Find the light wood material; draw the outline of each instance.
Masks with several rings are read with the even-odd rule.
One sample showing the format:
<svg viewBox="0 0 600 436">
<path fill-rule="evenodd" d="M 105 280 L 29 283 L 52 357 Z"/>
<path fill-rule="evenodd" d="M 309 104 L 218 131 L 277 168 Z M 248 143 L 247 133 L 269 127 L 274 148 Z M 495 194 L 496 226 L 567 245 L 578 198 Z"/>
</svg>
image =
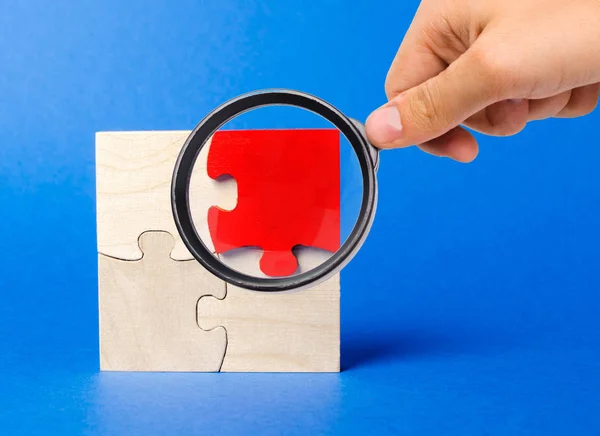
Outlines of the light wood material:
<svg viewBox="0 0 600 436">
<path fill-rule="evenodd" d="M 174 261 L 169 256 L 175 239 L 167 232 L 151 232 L 140 235 L 139 245 L 144 257 L 138 261 L 124 261 L 99 254 L 100 370 L 117 371 L 218 371 L 222 364 L 227 342 L 225 330 L 221 327 L 206 332 L 199 327 L 197 317 L 197 304 L 201 296 L 210 295 L 222 299 L 226 292 L 225 283 L 211 275 L 195 261 Z"/>
<path fill-rule="evenodd" d="M 187 260 L 193 258 L 180 239 L 173 219 L 170 198 L 170 190 L 174 164 L 190 131 L 148 131 L 144 132 L 99 132 L 96 136 L 97 231 L 98 253 L 125 260 L 139 260 L 142 255 L 137 242 L 139 235 L 146 231 L 156 230 L 169 232 L 175 239 L 175 245 L 170 257 L 175 260 Z M 227 210 L 234 209 L 237 199 L 237 188 L 235 180 L 231 178 L 217 181 L 209 178 L 206 172 L 206 162 L 210 143 L 203 149 L 196 163 L 190 186 L 190 204 L 195 225 L 203 241 L 212 249 L 207 224 L 207 212 L 209 207 L 215 205 Z"/>
<path fill-rule="evenodd" d="M 258 292 L 241 289 L 228 284 L 226 298 L 202 297 L 198 304 L 198 319 L 200 327 L 208 330 L 218 326 L 224 326 L 227 332 L 227 348 L 221 372 L 338 372 L 340 368 L 340 274 L 308 290 L 286 292 Z M 257 255 L 250 250 L 247 254 L 238 254 L 235 262 L 247 272 L 258 270 Z M 305 255 L 303 265 L 309 265 L 320 255 Z"/>
<path fill-rule="evenodd" d="M 97 134 L 97 220 L 99 263 L 100 352 L 102 370 L 127 371 L 334 372 L 340 371 L 340 288 L 339 275 L 309 290 L 280 293 L 253 292 L 227 285 L 204 270 L 183 245 L 174 225 L 170 201 L 170 188 L 174 164 L 189 131 L 166 131 L 162 132 L 102 132 Z M 204 242 L 211 247 L 206 219 L 208 207 L 215 205 L 231 211 L 237 203 L 237 187 L 234 179 L 211 180 L 206 173 L 207 146 L 199 156 L 191 181 L 190 198 L 195 225 Z M 264 277 L 257 264 L 263 251 L 253 248 L 242 248 L 221 256 L 225 263 L 243 272 Z M 323 262 L 331 253 L 306 247 L 298 253 L 300 270 L 305 271 Z"/>
</svg>

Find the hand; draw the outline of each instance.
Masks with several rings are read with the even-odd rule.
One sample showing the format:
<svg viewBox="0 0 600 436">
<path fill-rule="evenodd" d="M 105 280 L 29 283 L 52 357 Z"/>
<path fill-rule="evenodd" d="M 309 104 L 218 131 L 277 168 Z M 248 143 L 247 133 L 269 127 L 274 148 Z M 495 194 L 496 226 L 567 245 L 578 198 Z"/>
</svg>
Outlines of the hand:
<svg viewBox="0 0 600 436">
<path fill-rule="evenodd" d="M 435 155 L 449 157 L 461 162 L 471 162 L 479 151 L 474 136 L 460 125 L 488 135 L 506 136 L 518 133 L 531 121 L 555 117 L 579 117 L 592 112 L 598 103 L 600 75 L 600 0 L 423 0 L 387 75 L 385 89 L 389 102 L 370 115 L 366 123 L 367 136 L 374 145 L 381 148 L 397 148 L 416 144 L 423 150 Z"/>
</svg>

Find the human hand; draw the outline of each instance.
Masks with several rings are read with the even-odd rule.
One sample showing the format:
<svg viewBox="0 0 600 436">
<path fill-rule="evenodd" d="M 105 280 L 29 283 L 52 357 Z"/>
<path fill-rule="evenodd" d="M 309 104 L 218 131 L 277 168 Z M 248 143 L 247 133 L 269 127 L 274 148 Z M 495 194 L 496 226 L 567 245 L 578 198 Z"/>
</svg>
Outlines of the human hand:
<svg viewBox="0 0 600 436">
<path fill-rule="evenodd" d="M 423 0 L 391 66 L 386 79 L 385 88 L 389 102 L 371 114 L 366 122 L 366 130 L 371 143 L 380 148 L 396 148 L 414 145 L 431 154 L 449 157 L 461 162 L 470 162 L 477 156 L 478 146 L 474 136 L 460 125 L 488 135 L 506 136 L 518 133 L 531 121 L 554 117 L 565 118 L 582 116 L 592 112 L 598 103 L 600 75 L 600 0 Z"/>
</svg>

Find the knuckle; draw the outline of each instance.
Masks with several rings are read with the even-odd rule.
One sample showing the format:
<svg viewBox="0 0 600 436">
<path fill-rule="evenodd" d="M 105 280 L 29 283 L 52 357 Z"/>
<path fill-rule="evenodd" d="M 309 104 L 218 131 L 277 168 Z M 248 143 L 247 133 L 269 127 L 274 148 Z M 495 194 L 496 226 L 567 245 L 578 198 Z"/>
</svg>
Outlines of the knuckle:
<svg viewBox="0 0 600 436">
<path fill-rule="evenodd" d="M 495 129 L 494 136 L 505 137 L 512 136 L 517 134 L 524 130 L 526 126 L 526 122 L 524 121 L 519 123 L 514 123 L 497 126 L 496 125 L 494 131 Z"/>
<path fill-rule="evenodd" d="M 443 14 L 443 8 L 441 12 L 436 18 L 420 28 L 421 38 L 423 42 L 448 63 L 455 59 L 467 50 L 469 45 L 469 30 L 465 25 L 461 26 L 462 20 L 451 19 L 458 13 Z"/>
<path fill-rule="evenodd" d="M 595 111 L 598 105 L 598 99 L 596 96 L 595 98 L 591 98 L 587 99 L 580 104 L 579 108 L 580 116 L 585 116 L 590 114 Z"/>
<path fill-rule="evenodd" d="M 479 130 L 483 133 L 490 136 L 501 137 L 506 137 L 513 136 L 521 132 L 526 127 L 526 123 L 525 122 L 518 124 L 502 124 L 494 125 L 488 124 L 480 127 Z"/>
<path fill-rule="evenodd" d="M 518 119 L 497 121 L 490 117 L 487 117 L 487 121 L 486 125 L 482 129 L 484 133 L 492 136 L 503 137 L 512 136 L 520 132 L 524 129 L 526 125 L 526 119 L 520 120 Z"/>
<path fill-rule="evenodd" d="M 489 97 L 494 98 L 498 100 L 513 97 L 516 91 L 518 93 L 525 92 L 521 90 L 524 78 L 519 69 L 518 63 L 511 58 L 508 51 L 504 50 L 500 47 L 496 47 L 493 51 L 484 49 L 473 50 L 471 54 L 473 63 L 479 70 L 480 75 L 486 84 L 485 91 Z"/>
<path fill-rule="evenodd" d="M 515 135 L 523 130 L 526 126 L 529 119 L 529 114 L 527 106 L 523 103 L 502 101 L 488 107 L 483 110 L 478 117 L 474 120 L 477 124 L 478 130 L 488 135 L 502 137 Z"/>
<path fill-rule="evenodd" d="M 563 109 L 558 115 L 559 117 L 576 118 L 583 117 L 591 114 L 596 108 L 596 104 L 593 105 L 590 103 L 583 105 L 583 104 L 576 106 L 568 106 Z"/>
<path fill-rule="evenodd" d="M 410 111 L 412 115 L 413 121 L 419 129 L 427 130 L 434 129 L 447 123 L 447 117 L 443 108 L 443 102 L 434 80 L 430 80 L 415 89 L 415 94 L 410 101 Z"/>
<path fill-rule="evenodd" d="M 581 117 L 586 116 L 590 114 L 595 111 L 598 105 L 598 92 L 593 92 L 595 93 L 590 93 L 581 98 L 575 100 L 571 99 L 561 112 L 560 111 L 559 116 L 574 117 Z"/>
</svg>

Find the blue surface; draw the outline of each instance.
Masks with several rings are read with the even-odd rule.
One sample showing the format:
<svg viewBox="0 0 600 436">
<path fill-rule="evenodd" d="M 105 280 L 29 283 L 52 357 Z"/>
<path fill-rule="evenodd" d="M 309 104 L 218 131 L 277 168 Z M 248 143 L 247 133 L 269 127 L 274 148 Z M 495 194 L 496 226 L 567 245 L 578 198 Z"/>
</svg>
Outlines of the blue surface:
<svg viewBox="0 0 600 436">
<path fill-rule="evenodd" d="M 342 374 L 99 374 L 98 367 L 94 159 L 94 133 L 99 130 L 190 129 L 216 105 L 243 92 L 266 87 L 287 87 L 313 93 L 333 103 L 348 115 L 362 120 L 384 100 L 383 83 L 388 66 L 417 6 L 416 1 L 321 2 L 281 1 L 80 1 L 4 0 L 0 21 L 0 389 L 0 434 L 352 434 L 479 435 L 591 435 L 600 433 L 600 342 L 599 207 L 600 193 L 598 113 L 581 120 L 543 122 L 529 126 L 524 133 L 510 139 L 482 138 L 480 158 L 468 166 L 426 155 L 413 149 L 384 152 L 381 159 L 379 209 L 373 229 L 362 251 L 342 273 Z"/>
</svg>

